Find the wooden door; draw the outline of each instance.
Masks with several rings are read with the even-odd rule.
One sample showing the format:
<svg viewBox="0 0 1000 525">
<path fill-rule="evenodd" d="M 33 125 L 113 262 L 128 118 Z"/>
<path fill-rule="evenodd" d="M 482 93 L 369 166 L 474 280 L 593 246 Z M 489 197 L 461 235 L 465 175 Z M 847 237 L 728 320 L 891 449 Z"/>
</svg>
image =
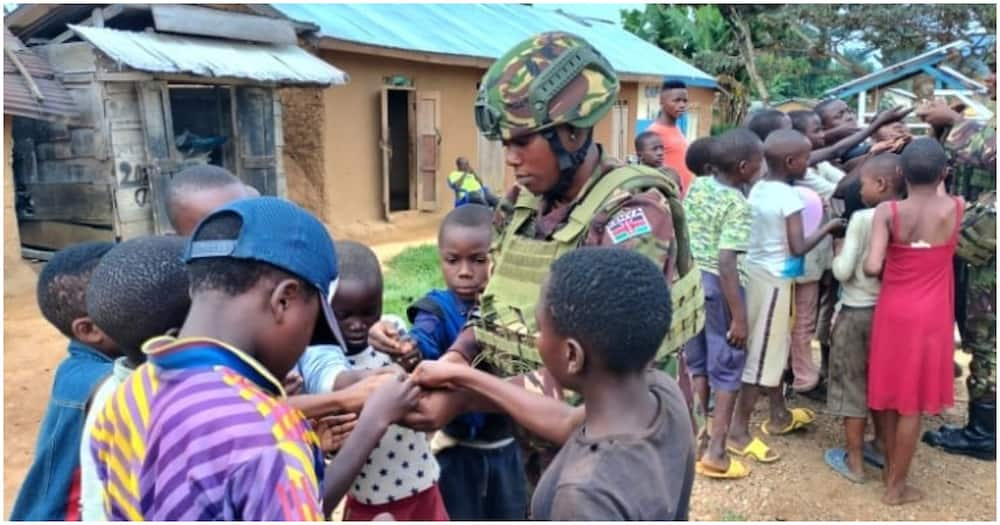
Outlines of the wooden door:
<svg viewBox="0 0 1000 525">
<path fill-rule="evenodd" d="M 505 169 L 504 149 L 501 142 L 487 139 L 483 134 L 477 131 L 477 163 L 474 167 L 482 180 L 495 194 L 502 195 L 506 193 L 505 180 L 504 181 Z"/>
<path fill-rule="evenodd" d="M 623 160 L 629 155 L 628 139 L 629 129 L 628 106 L 626 102 L 619 102 L 614 105 L 612 109 L 612 132 L 610 148 L 610 155 L 615 158 Z"/>
<path fill-rule="evenodd" d="M 236 136 L 237 166 L 238 175 L 244 182 L 256 188 L 262 195 L 279 196 L 277 147 L 279 143 L 275 127 L 281 124 L 275 120 L 275 101 L 274 90 L 270 88 L 247 86 L 238 86 L 233 89 L 234 132 Z"/>
<path fill-rule="evenodd" d="M 147 158 L 144 168 L 148 186 L 147 201 L 152 203 L 153 232 L 158 235 L 174 232 L 169 220 L 166 199 L 170 178 L 179 168 L 175 151 L 169 96 L 166 83 L 158 81 L 148 81 L 136 83 Z"/>
<path fill-rule="evenodd" d="M 437 175 L 440 162 L 440 96 L 440 92 L 418 91 L 416 98 L 416 159 L 417 171 L 416 175 L 417 203 L 418 209 L 424 211 L 431 211 L 436 210 L 438 205 L 437 184 Z"/>
</svg>

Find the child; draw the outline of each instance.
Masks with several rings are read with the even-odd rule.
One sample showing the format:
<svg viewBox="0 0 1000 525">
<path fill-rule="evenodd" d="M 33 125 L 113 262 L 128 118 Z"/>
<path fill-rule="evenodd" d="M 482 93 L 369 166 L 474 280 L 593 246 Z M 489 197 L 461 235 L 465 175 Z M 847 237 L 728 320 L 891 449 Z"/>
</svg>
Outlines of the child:
<svg viewBox="0 0 1000 525">
<path fill-rule="evenodd" d="M 273 197 L 235 201 L 213 212 L 198 225 L 185 253 L 190 284 L 191 308 L 177 339 L 157 338 L 144 345 L 148 361 L 127 378 L 98 416 L 92 434 L 98 475 L 105 488 L 105 507 L 109 520 L 316 520 L 321 518 L 319 503 L 320 461 L 317 437 L 301 415 L 285 403 L 280 381 L 302 353 L 320 321 L 333 333 L 335 320 L 323 298 L 331 296 L 337 280 L 337 261 L 332 241 L 318 219 L 293 204 Z M 415 404 L 418 391 L 410 381 L 386 381 L 369 400 L 355 428 L 327 472 L 325 500 L 336 500 L 387 426 Z"/>
<path fill-rule="evenodd" d="M 82 521 L 108 521 L 104 512 L 103 491 L 94 459 L 90 452 L 93 443 L 91 432 L 95 421 L 114 392 L 146 359 L 141 349 L 146 340 L 180 328 L 190 307 L 187 273 L 182 259 L 186 239 L 174 236 L 148 236 L 133 239 L 115 246 L 102 260 L 93 273 L 87 291 L 87 307 L 95 323 L 118 342 L 125 355 L 115 360 L 112 374 L 95 390 L 86 419 L 85 433 L 80 445 Z M 140 311 L 144 315 L 132 315 Z"/>
<path fill-rule="evenodd" d="M 697 176 L 705 176 L 714 175 L 714 162 L 719 153 L 716 146 L 716 141 L 711 135 L 694 140 L 689 147 L 685 156 L 685 163 L 689 170 Z"/>
<path fill-rule="evenodd" d="M 830 360 L 827 412 L 844 418 L 845 447 L 828 449 L 825 454 L 825 460 L 834 470 L 850 480 L 859 483 L 864 482 L 863 461 L 865 454 L 864 433 L 868 412 L 866 399 L 868 362 L 872 317 L 880 286 L 878 279 L 865 276 L 862 265 L 869 252 L 869 242 L 874 209 L 879 203 L 899 199 L 903 185 L 898 156 L 888 152 L 871 159 L 861 166 L 862 198 L 871 208 L 856 212 L 849 223 L 842 248 L 832 262 L 832 271 L 841 284 L 842 294 L 838 306 L 838 316 L 833 332 Z M 871 448 L 867 453 L 872 456 Z"/>
<path fill-rule="evenodd" d="M 802 134 L 792 130 L 779 130 L 770 134 L 765 142 L 765 157 L 768 175 L 753 187 L 748 199 L 752 209 L 752 226 L 746 261 L 748 280 L 746 299 L 749 327 L 746 362 L 742 376 L 743 384 L 728 437 L 730 452 L 762 462 L 774 462 L 780 457 L 758 438 L 750 438 L 749 419 L 760 391 L 766 392 L 770 401 L 770 417 L 761 427 L 765 434 L 786 434 L 810 424 L 816 415 L 806 409 L 787 409 L 779 386 L 789 355 L 790 324 L 792 313 L 792 280 L 803 273 L 803 255 L 816 246 L 822 238 L 842 226 L 842 221 L 829 221 L 806 239 L 803 234 L 802 219 L 803 201 L 790 184 L 805 175 L 811 144 Z"/>
<path fill-rule="evenodd" d="M 763 166 L 763 147 L 759 139 L 750 131 L 738 128 L 728 131 L 713 140 L 720 154 L 714 161 L 719 171 L 714 177 L 696 177 L 684 204 L 685 214 L 688 219 L 692 255 L 702 272 L 702 284 L 705 294 L 705 329 L 684 347 L 685 357 L 692 379 L 697 407 L 704 414 L 708 414 L 709 386 L 715 394 L 715 406 L 708 432 L 707 448 L 704 437 L 699 439 L 697 472 L 705 476 L 730 479 L 745 477 L 749 472 L 743 464 L 726 453 L 725 441 L 733 411 L 736 396 L 740 389 L 745 356 L 744 348 L 747 334 L 747 315 L 737 258 L 738 254 L 746 252 L 751 228 L 750 207 L 740 188 L 754 179 Z"/>
<path fill-rule="evenodd" d="M 363 466 L 351 486 L 344 512 L 345 521 L 370 521 L 379 514 L 388 512 L 401 521 L 447 521 L 448 517 L 437 482 L 440 471 L 425 434 L 394 425 L 389 428 Z M 329 389 L 328 385 L 317 386 L 314 377 L 343 370 L 339 375 L 356 371 L 376 370 L 394 365 L 392 357 L 369 346 L 368 331 L 382 316 L 383 281 L 378 259 L 371 249 L 356 242 L 343 241 L 336 244 L 340 266 L 340 281 L 331 305 L 343 332 L 346 348 L 331 346 L 309 348 L 310 360 L 319 358 L 318 354 L 342 354 L 347 361 L 347 367 L 328 366 L 324 369 L 310 365 L 304 366 L 303 375 L 307 392 L 314 393 L 319 388 Z M 396 331 L 402 331 L 402 321 L 388 320 L 397 324 Z M 339 379 L 328 380 L 338 387 Z"/>
<path fill-rule="evenodd" d="M 694 175 L 688 171 L 684 161 L 687 148 L 687 142 L 677 123 L 687 111 L 688 95 L 686 84 L 676 80 L 667 80 L 661 85 L 660 100 L 660 113 L 655 122 L 649 126 L 648 131 L 655 133 L 660 137 L 664 150 L 662 166 L 677 172 L 681 182 L 680 187 L 681 195 L 685 195 L 693 180 Z"/>
<path fill-rule="evenodd" d="M 816 364 L 812 354 L 812 341 L 816 333 L 818 312 L 822 287 L 821 280 L 830 263 L 832 256 L 832 237 L 826 236 L 815 247 L 804 256 L 802 273 L 794 279 L 793 294 L 793 316 L 789 352 L 789 363 L 792 374 L 790 386 L 792 392 L 798 393 L 815 400 L 821 400 L 825 393 L 825 387 L 821 384 L 820 371 Z M 824 201 L 815 190 L 797 183 L 793 188 L 799 195 L 803 203 L 802 216 L 803 236 L 807 237 L 813 234 L 826 220 Z"/>
<path fill-rule="evenodd" d="M 792 123 L 788 115 L 778 110 L 767 108 L 758 111 L 752 114 L 747 122 L 746 127 L 757 135 L 763 143 L 771 133 L 780 130 L 792 129 Z"/>
<path fill-rule="evenodd" d="M 503 414 L 469 413 L 458 417 L 435 437 L 434 443 L 443 448 L 435 453 L 441 469 L 440 490 L 450 518 L 458 521 L 481 520 L 522 520 L 526 518 L 527 491 L 519 446 L 513 438 L 509 417 Z M 492 211 L 484 206 L 470 205 L 452 211 L 444 219 L 439 230 L 438 241 L 439 259 L 447 289 L 432 291 L 412 305 L 407 311 L 412 327 L 409 333 L 425 359 L 436 360 L 450 347 L 463 327 L 478 295 L 484 290 L 489 276 L 489 252 L 492 234 Z"/>
<path fill-rule="evenodd" d="M 451 172 L 448 176 L 447 182 L 449 186 L 455 193 L 455 208 L 459 207 L 465 204 L 474 203 L 495 207 L 498 200 L 482 182 L 479 177 L 471 167 L 468 160 L 459 156 L 456 160 L 456 171 Z"/>
<path fill-rule="evenodd" d="M 924 494 L 907 483 L 910 464 L 919 438 L 921 413 L 937 414 L 953 404 L 952 358 L 954 350 L 954 278 L 952 262 L 964 208 L 964 200 L 939 193 L 939 187 L 947 173 L 947 156 L 941 145 L 931 138 L 920 138 L 911 142 L 901 154 L 900 163 L 907 185 L 907 199 L 879 204 L 874 214 L 869 254 L 864 263 L 865 275 L 882 277 L 882 284 L 872 322 L 871 349 L 868 376 L 868 403 L 885 432 L 886 459 L 884 504 L 895 505 L 918 501 Z"/>
<path fill-rule="evenodd" d="M 640 254 L 616 248 L 582 247 L 563 255 L 552 266 L 535 312 L 540 328 L 538 347 L 542 362 L 559 384 L 582 395 L 586 409 L 585 419 L 565 443 L 542 477 L 532 499 L 531 520 L 667 521 L 687 519 L 694 474 L 694 445 L 686 401 L 675 381 L 665 374 L 648 366 L 669 328 L 671 316 L 670 294 L 659 267 Z M 414 373 L 415 380 L 428 387 L 449 385 L 472 390 L 500 407 L 518 422 L 534 420 L 538 405 L 555 402 L 468 366 L 443 361 L 423 362 Z"/>
<path fill-rule="evenodd" d="M 664 159 L 664 148 L 661 136 L 652 131 L 645 131 L 637 136 L 634 142 L 639 164 L 661 170 L 677 185 L 678 189 L 682 188 L 682 183 L 679 174 L 673 170 L 665 168 L 663 163 Z"/>
<path fill-rule="evenodd" d="M 68 355 L 56 368 L 50 399 L 39 429 L 34 458 L 15 501 L 10 519 L 17 521 L 79 521 L 79 448 L 85 415 L 85 407 L 96 385 L 111 372 L 112 361 L 120 352 L 116 343 L 94 323 L 87 309 L 85 293 L 93 271 L 101 259 L 114 245 L 108 242 L 89 242 L 71 246 L 57 252 L 40 273 L 37 286 L 37 301 L 43 317 L 69 339 Z"/>
<path fill-rule="evenodd" d="M 259 196 L 256 190 L 246 185 L 238 178 L 223 168 L 213 165 L 206 164 L 192 166 L 181 171 L 171 178 L 166 198 L 166 204 L 169 220 L 177 235 L 188 237 L 200 220 L 216 209 L 234 200 Z"/>
</svg>

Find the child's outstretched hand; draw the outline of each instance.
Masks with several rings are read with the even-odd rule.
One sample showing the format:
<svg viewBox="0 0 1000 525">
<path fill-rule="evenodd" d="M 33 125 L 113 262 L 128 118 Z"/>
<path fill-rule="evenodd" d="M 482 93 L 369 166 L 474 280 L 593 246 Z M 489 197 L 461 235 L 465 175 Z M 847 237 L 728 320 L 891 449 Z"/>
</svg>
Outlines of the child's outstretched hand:
<svg viewBox="0 0 1000 525">
<path fill-rule="evenodd" d="M 873 129 L 876 129 L 890 123 L 896 122 L 901 120 L 914 110 L 914 107 L 897 106 L 889 110 L 881 113 L 873 120 L 871 125 Z"/>
<path fill-rule="evenodd" d="M 357 422 L 357 414 L 349 412 L 347 413 L 327 416 L 315 421 L 315 429 L 318 436 L 319 436 L 321 449 L 326 453 L 332 453 L 338 451 L 350 434 Z"/>
<path fill-rule="evenodd" d="M 399 420 L 405 415 L 416 408 L 421 396 L 421 388 L 403 373 L 398 373 L 383 382 L 369 397 L 362 410 L 361 418 L 369 415 L 378 419 L 380 424 L 387 426 Z"/>
<path fill-rule="evenodd" d="M 393 323 L 379 320 L 369 329 L 368 340 L 369 344 L 376 350 L 388 354 L 393 357 L 398 357 L 401 353 L 401 335 Z"/>
<path fill-rule="evenodd" d="M 411 377 L 417 383 L 426 388 L 454 388 L 453 382 L 456 377 L 470 368 L 467 365 L 448 362 L 447 361 L 424 361 L 415 369 Z"/>
<path fill-rule="evenodd" d="M 403 336 L 398 343 L 399 354 L 394 357 L 394 361 L 407 372 L 412 372 L 422 360 L 422 355 L 416 341 L 408 336 Z"/>
</svg>

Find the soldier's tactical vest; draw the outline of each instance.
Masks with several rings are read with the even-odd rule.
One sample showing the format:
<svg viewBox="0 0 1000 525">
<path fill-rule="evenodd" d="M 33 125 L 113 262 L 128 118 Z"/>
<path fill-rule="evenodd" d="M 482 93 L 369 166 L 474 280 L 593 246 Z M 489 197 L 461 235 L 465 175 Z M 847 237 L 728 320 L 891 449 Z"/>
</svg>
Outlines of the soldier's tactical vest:
<svg viewBox="0 0 1000 525">
<path fill-rule="evenodd" d="M 996 253 L 996 191 L 983 192 L 976 201 L 967 204 L 961 227 L 956 251 L 956 255 L 972 266 L 981 266 L 993 260 Z"/>
<path fill-rule="evenodd" d="M 625 166 L 609 172 L 590 185 L 583 198 L 572 211 L 565 225 L 553 233 L 550 240 L 538 240 L 515 234 L 536 213 L 542 198 L 525 191 L 518 196 L 511 221 L 504 234 L 494 241 L 495 268 L 481 301 L 481 322 L 474 325 L 477 342 L 483 347 L 477 360 L 484 360 L 504 376 L 526 373 L 543 366 L 535 345 L 538 329 L 535 319 L 535 309 L 542 285 L 552 264 L 562 255 L 579 247 L 585 239 L 594 218 L 600 211 L 607 211 L 611 217 L 617 211 L 604 205 L 617 189 L 632 193 L 656 188 L 667 198 L 672 215 L 677 249 L 677 278 L 671 285 L 673 316 L 670 330 L 657 352 L 656 361 L 664 361 L 674 356 L 684 343 L 696 335 L 704 325 L 704 296 L 701 286 L 701 276 L 691 257 L 687 229 L 678 189 L 664 174 L 656 170 L 640 166 Z"/>
</svg>

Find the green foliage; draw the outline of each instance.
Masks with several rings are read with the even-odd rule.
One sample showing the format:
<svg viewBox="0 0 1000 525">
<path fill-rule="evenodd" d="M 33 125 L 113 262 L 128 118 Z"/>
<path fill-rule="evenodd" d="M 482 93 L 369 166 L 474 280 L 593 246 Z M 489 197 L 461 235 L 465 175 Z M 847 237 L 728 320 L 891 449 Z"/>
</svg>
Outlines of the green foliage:
<svg viewBox="0 0 1000 525">
<path fill-rule="evenodd" d="M 740 5 L 648 5 L 642 10 L 623 11 L 623 22 L 626 29 L 716 77 L 720 85 L 732 95 L 721 103 L 720 119 L 731 124 L 740 120 L 751 98 L 761 97 L 758 87 L 766 90 L 770 101 L 796 97 L 817 98 L 827 89 L 873 71 L 872 58 L 887 65 L 956 40 L 978 41 L 979 36 L 993 31 L 996 23 L 996 7 L 991 4 L 816 4 Z M 958 58 L 952 65 L 969 74 L 982 65 L 966 64 L 970 59 Z M 760 79 L 755 85 L 746 65 L 749 55 Z M 748 33 L 751 41 L 749 46 L 739 35 Z M 741 33 L 736 29 L 742 25 L 747 31 Z"/>
<path fill-rule="evenodd" d="M 383 312 L 387 314 L 395 314 L 406 319 L 406 308 L 415 301 L 433 289 L 445 287 L 439 264 L 437 247 L 433 243 L 405 249 L 386 263 L 386 270 L 384 275 Z"/>
</svg>

